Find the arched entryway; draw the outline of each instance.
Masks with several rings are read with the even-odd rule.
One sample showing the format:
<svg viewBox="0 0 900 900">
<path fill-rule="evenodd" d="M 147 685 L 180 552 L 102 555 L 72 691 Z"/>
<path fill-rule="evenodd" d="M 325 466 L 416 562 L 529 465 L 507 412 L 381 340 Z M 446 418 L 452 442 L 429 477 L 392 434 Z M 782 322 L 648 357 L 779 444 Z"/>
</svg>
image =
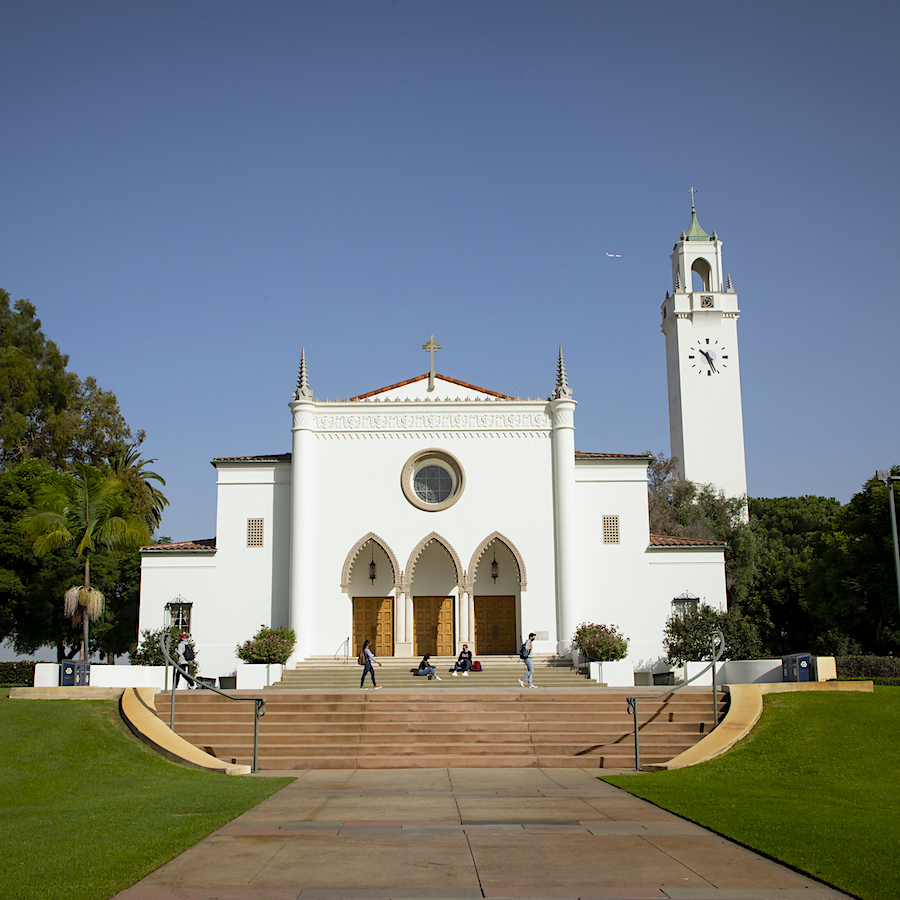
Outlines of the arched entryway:
<svg viewBox="0 0 900 900">
<path fill-rule="evenodd" d="M 427 653 L 439 656 L 456 656 L 456 646 L 459 594 L 459 584 L 463 575 L 458 555 L 450 544 L 433 532 L 415 548 L 408 562 L 408 593 L 411 609 L 411 650 L 416 657 Z"/>
<path fill-rule="evenodd" d="M 496 531 L 483 541 L 473 555 L 469 570 L 470 607 L 471 611 L 469 636 L 474 646 L 474 652 L 482 656 L 495 655 L 510 655 L 516 653 L 523 629 L 521 619 L 521 593 L 527 586 L 524 563 L 515 545 Z"/>
<path fill-rule="evenodd" d="M 372 649 L 376 656 L 394 656 L 395 598 L 401 573 L 395 556 L 389 545 L 372 532 L 358 541 L 347 555 L 342 573 L 342 590 L 350 596 L 350 619 L 352 654 L 358 655 L 366 638 L 372 642 Z"/>
</svg>

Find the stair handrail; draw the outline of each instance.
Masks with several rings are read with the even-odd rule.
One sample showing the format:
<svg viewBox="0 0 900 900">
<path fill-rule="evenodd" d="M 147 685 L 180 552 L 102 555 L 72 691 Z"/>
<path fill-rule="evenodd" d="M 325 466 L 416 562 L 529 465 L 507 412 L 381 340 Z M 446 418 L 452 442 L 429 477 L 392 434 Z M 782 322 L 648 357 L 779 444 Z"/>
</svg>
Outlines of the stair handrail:
<svg viewBox="0 0 900 900">
<path fill-rule="evenodd" d="M 228 699 L 238 701 L 254 701 L 254 740 L 252 772 L 258 771 L 258 747 L 259 719 L 265 715 L 265 709 L 266 699 L 261 697 L 238 697 L 227 693 L 209 684 L 199 681 L 173 659 L 169 651 L 169 641 L 173 636 L 165 632 L 160 643 L 164 657 L 169 665 L 182 674 L 189 683 L 193 682 L 195 686 L 205 690 L 210 690 Z M 170 707 L 170 729 L 174 731 L 175 692 L 174 671 L 173 676 Z"/>
<path fill-rule="evenodd" d="M 349 659 L 350 653 L 349 649 L 350 643 L 350 637 L 348 636 L 339 646 L 334 654 L 334 659 L 339 659 L 343 652 L 343 661 L 345 665 L 349 663 Z"/>
<path fill-rule="evenodd" d="M 655 699 L 672 694 L 686 687 L 712 668 L 713 729 L 718 725 L 718 690 L 715 665 L 724 653 L 724 634 L 720 631 L 713 631 L 710 636 L 712 651 L 712 659 L 710 664 L 690 678 L 669 690 L 653 695 L 630 696 L 626 698 L 628 712 L 633 715 L 634 727 L 635 761 L 635 770 L 640 772 L 640 757 L 638 711 L 638 701 L 644 699 Z"/>
</svg>

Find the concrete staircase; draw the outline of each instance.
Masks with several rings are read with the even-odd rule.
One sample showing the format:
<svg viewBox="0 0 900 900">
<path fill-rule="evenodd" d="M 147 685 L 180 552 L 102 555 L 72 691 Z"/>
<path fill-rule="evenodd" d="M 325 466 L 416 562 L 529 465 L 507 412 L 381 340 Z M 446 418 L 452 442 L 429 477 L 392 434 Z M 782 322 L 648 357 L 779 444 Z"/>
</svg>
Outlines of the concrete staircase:
<svg viewBox="0 0 900 900">
<path fill-rule="evenodd" d="M 466 675 L 450 676 L 456 657 L 432 657 L 431 661 L 441 682 L 410 674 L 417 667 L 420 659 L 381 657 L 382 667 L 375 666 L 376 683 L 388 689 L 420 690 L 440 687 L 469 690 L 496 688 L 518 687 L 518 679 L 525 674 L 525 666 L 517 655 L 480 658 L 484 670 Z M 358 688 L 363 669 L 352 656 L 346 661 L 328 657 L 310 657 L 293 668 L 285 671 L 282 680 L 273 687 L 280 689 L 333 691 Z M 570 659 L 547 655 L 535 655 L 533 659 L 534 667 L 534 683 L 542 689 L 555 688 L 597 688 L 596 683 L 590 681 L 585 674 L 572 668 Z M 367 685 L 371 688 L 371 679 L 367 676 Z"/>
<path fill-rule="evenodd" d="M 634 765 L 632 725 L 625 698 L 632 690 L 476 690 L 438 688 L 408 692 L 380 690 L 315 693 L 273 689 L 266 691 L 266 715 L 260 720 L 259 769 L 482 767 L 557 767 L 616 768 Z M 175 731 L 187 740 L 224 761 L 251 765 L 253 745 L 253 703 L 235 702 L 207 691 L 182 691 L 176 698 Z M 665 762 L 696 743 L 710 730 L 712 715 L 709 691 L 690 689 L 640 704 L 641 759 L 644 765 Z M 156 694 L 156 707 L 163 721 L 169 722 L 170 693 Z M 720 694 L 720 717 L 724 712 L 725 696 Z M 451 680 L 469 684 L 475 676 Z"/>
</svg>

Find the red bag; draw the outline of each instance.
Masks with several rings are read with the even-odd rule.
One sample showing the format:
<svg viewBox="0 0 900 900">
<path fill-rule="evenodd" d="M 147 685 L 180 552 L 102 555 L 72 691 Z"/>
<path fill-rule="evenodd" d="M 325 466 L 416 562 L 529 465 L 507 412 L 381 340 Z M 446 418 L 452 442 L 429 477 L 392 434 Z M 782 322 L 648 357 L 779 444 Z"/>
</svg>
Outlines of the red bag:
<svg viewBox="0 0 900 900">
<path fill-rule="evenodd" d="M 480 662 L 481 661 L 475 660 L 473 664 L 473 671 L 478 672 L 482 671 L 482 666 Z"/>
</svg>

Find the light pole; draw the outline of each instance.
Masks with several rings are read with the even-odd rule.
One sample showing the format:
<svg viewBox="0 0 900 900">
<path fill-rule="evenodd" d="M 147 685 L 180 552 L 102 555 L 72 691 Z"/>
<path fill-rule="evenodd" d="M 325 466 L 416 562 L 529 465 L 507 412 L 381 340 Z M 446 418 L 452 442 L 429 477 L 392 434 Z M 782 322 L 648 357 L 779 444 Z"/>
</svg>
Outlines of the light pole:
<svg viewBox="0 0 900 900">
<path fill-rule="evenodd" d="M 891 517 L 893 543 L 898 593 L 898 607 L 900 607 L 900 546 L 898 546 L 898 536 L 895 505 L 893 494 L 893 481 L 900 481 L 900 476 L 896 476 L 892 475 L 890 470 L 876 470 L 876 478 L 884 482 L 888 490 L 888 500 Z"/>
</svg>

